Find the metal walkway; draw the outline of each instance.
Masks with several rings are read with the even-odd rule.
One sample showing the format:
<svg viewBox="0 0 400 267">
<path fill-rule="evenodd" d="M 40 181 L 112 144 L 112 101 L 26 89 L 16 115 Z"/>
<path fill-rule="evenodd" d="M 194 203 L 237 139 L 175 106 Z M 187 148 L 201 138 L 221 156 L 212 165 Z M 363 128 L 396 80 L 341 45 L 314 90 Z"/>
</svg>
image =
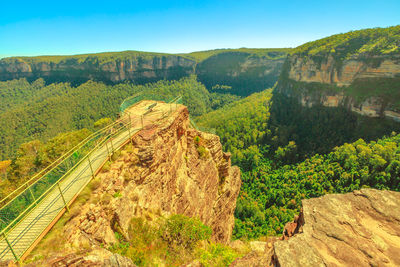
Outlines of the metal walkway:
<svg viewBox="0 0 400 267">
<path fill-rule="evenodd" d="M 177 108 L 177 101 L 181 98 L 175 98 L 173 103 L 158 103 L 154 106 L 155 101 L 141 101 L 125 111 L 123 116 L 111 126 L 108 126 L 91 136 L 97 136 L 91 144 L 94 147 L 89 151 L 74 165 L 69 168 L 62 177 L 50 185 L 48 189 L 39 196 L 34 195 L 31 190 L 37 190 L 38 182 L 36 181 L 31 184 L 9 202 L 10 205 L 17 205 L 13 202 L 18 202 L 18 198 L 25 199 L 27 203 L 22 212 L 0 232 L 0 260 L 20 260 L 25 258 L 29 253 L 58 220 L 84 188 L 101 168 L 104 163 L 110 158 L 112 153 L 119 149 L 128 142 L 140 130 L 145 126 L 153 123 L 158 120 L 166 117 Z M 2 221 L 5 221 L 4 211 L 7 205 L 4 205 L 0 210 L 0 216 L 4 217 Z M 29 190 L 32 201 L 32 203 L 29 202 L 24 194 L 28 194 Z M 39 180 L 48 175 L 54 168 L 37 179 Z"/>
</svg>

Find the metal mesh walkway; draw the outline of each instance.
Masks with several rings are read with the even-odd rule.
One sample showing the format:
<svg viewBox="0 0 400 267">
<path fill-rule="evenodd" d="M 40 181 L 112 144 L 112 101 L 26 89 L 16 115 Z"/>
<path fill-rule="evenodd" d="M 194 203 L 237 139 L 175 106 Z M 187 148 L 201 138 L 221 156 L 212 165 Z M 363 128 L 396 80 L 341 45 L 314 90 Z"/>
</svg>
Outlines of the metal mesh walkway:
<svg viewBox="0 0 400 267">
<path fill-rule="evenodd" d="M 71 151 L 66 154 L 21 186 L 15 191 L 1 201 L 0 216 L 0 260 L 19 260 L 25 257 L 29 252 L 59 218 L 99 170 L 115 151 L 119 149 L 131 139 L 133 135 L 147 125 L 167 116 L 177 108 L 177 104 L 181 98 L 177 97 L 169 103 L 156 103 L 152 101 L 139 101 L 143 98 L 137 98 L 135 102 L 130 101 L 130 107 L 124 106 L 121 118 L 112 124 L 98 131 L 87 138 Z"/>
</svg>

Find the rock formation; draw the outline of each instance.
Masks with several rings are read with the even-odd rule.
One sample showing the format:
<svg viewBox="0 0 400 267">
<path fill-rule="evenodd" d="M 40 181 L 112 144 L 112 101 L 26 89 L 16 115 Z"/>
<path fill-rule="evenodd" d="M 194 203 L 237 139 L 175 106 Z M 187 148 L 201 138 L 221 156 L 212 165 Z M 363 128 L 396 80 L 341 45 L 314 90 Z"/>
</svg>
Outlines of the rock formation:
<svg viewBox="0 0 400 267">
<path fill-rule="evenodd" d="M 26 267 L 35 267 L 39 265 L 41 266 L 56 267 L 58 266 L 61 267 L 67 266 L 72 267 L 134 267 L 136 266 L 131 259 L 128 258 L 116 253 L 112 253 L 104 249 L 99 249 L 90 252 L 84 251 L 81 253 L 72 253 L 67 255 L 61 256 L 55 256 L 45 259 L 24 265 Z M 10 263 L 9 267 L 17 267 L 17 265 Z"/>
<path fill-rule="evenodd" d="M 147 127 L 134 136 L 132 151 L 123 151 L 119 157 L 111 165 L 109 170 L 97 176 L 98 186 L 93 192 L 89 202 L 80 207 L 76 215 L 64 226 L 64 235 L 68 241 L 66 246 L 77 247 L 93 246 L 100 243 L 105 244 L 111 244 L 116 241 L 114 230 L 127 234 L 130 221 L 135 217 L 146 218 L 150 221 L 158 217 L 173 214 L 180 214 L 199 217 L 201 221 L 212 228 L 213 232 L 212 239 L 218 242 L 227 243 L 230 239 L 234 223 L 233 215 L 236 205 L 236 200 L 241 184 L 239 167 L 231 167 L 229 154 L 223 152 L 218 136 L 198 131 L 189 127 L 188 109 L 181 105 L 173 114 L 159 123 Z"/>
<path fill-rule="evenodd" d="M 116 53 L 105 56 L 90 55 L 50 57 L 50 61 L 47 57 L 19 57 L 7 58 L 0 60 L 0 80 L 5 80 L 21 78 L 28 78 L 33 80 L 41 77 L 51 82 L 80 82 L 90 80 L 94 80 L 112 83 L 128 80 L 139 82 L 154 81 L 162 79 L 177 79 L 193 73 L 193 68 L 196 63 L 195 61 L 181 56 L 164 54 L 146 55 L 148 54 L 138 55 L 134 51 L 132 55 L 120 56 Z"/>
<path fill-rule="evenodd" d="M 385 117 L 400 121 L 400 110 L 398 104 L 399 97 L 398 92 L 400 88 L 400 56 L 393 55 L 389 56 L 382 55 L 370 56 L 354 56 L 350 58 L 342 60 L 336 59 L 330 54 L 325 58 L 317 60 L 311 56 L 300 56 L 295 54 L 288 57 L 285 68 L 282 74 L 277 90 L 288 96 L 297 98 L 302 105 L 309 107 L 320 104 L 327 107 L 344 107 L 352 111 L 365 116 L 374 117 Z"/>
<path fill-rule="evenodd" d="M 339 67 L 336 59 L 331 54 L 325 60 L 320 63 L 316 62 L 312 57 L 301 57 L 297 55 L 293 55 L 287 59 L 290 67 L 287 77 L 295 81 L 311 83 L 312 82 L 316 82 L 326 84 L 334 84 L 338 86 L 350 86 L 356 79 L 371 78 L 392 78 L 397 77 L 400 73 L 400 57 L 394 57 L 376 56 L 369 61 L 374 60 L 379 63 L 377 64 L 370 63 L 362 58 L 355 57 L 344 60 Z"/>
<path fill-rule="evenodd" d="M 352 193 L 342 194 L 332 194 L 321 197 L 302 201 L 303 210 L 296 223 L 296 227 L 289 223 L 285 229 L 284 239 L 288 238 L 287 229 L 298 229 L 292 232 L 293 236 L 286 240 L 274 242 L 274 263 L 278 266 L 400 266 L 400 192 L 386 191 L 381 191 L 373 189 L 363 189 Z M 297 223 L 301 224 L 297 228 Z"/>
<path fill-rule="evenodd" d="M 216 84 L 232 86 L 234 93 L 245 95 L 271 87 L 278 79 L 286 55 L 285 51 L 272 51 L 263 56 L 255 56 L 250 52 L 233 51 L 229 52 L 221 52 L 204 60 L 199 60 L 184 54 L 167 54 L 127 51 L 119 52 L 67 56 L 14 57 L 0 59 L 0 81 L 13 79 L 24 78 L 31 80 L 42 78 L 48 82 L 61 82 L 80 83 L 89 80 L 94 80 L 109 83 L 115 83 L 125 81 L 132 81 L 136 83 L 152 82 L 163 79 L 176 79 L 193 74 L 197 74 L 200 81 L 210 89 Z"/>
</svg>

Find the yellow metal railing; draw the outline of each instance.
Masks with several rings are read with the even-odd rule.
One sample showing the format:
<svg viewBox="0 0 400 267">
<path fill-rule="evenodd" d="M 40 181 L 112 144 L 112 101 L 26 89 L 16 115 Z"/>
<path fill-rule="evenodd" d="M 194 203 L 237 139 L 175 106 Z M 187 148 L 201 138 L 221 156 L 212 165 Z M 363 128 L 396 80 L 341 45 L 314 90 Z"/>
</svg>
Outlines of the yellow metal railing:
<svg viewBox="0 0 400 267">
<path fill-rule="evenodd" d="M 43 229 L 44 230 L 64 208 L 67 208 L 79 193 L 95 174 L 102 164 L 110 158 L 112 153 L 121 148 L 132 135 L 143 127 L 143 121 L 145 114 L 133 121 L 129 112 L 126 112 L 127 106 L 123 110 L 123 116 L 111 124 L 90 135 L 73 148 L 31 178 L 7 196 L 0 201 L 0 259 L 7 259 L 7 255 L 12 254 L 17 261 L 27 251 L 39 236 L 34 237 L 22 243 L 30 243 L 23 245 L 21 249 L 19 245 L 22 239 L 26 238 L 26 234 L 30 229 L 29 227 L 19 234 L 16 228 L 21 226 L 20 223 L 29 217 L 38 206 L 42 206 L 47 201 L 52 201 L 46 208 L 51 207 L 51 204 L 62 199 L 63 204 Z M 177 105 L 171 105 L 169 112 L 163 111 L 162 117 L 169 115 L 169 113 L 176 109 L 178 103 L 182 100 L 181 97 L 176 97 L 169 102 Z M 129 100 L 130 107 L 143 99 L 140 97 L 135 97 L 136 102 Z M 83 183 L 74 192 L 71 188 L 79 182 Z M 88 172 L 90 177 L 80 181 L 82 175 L 87 175 Z M 71 180 L 65 180 L 72 174 L 76 176 Z M 83 170 L 76 175 L 72 172 L 78 171 L 81 167 Z M 94 157 L 96 151 L 102 152 Z M 118 143 L 113 144 L 113 140 L 118 140 Z M 18 233 L 10 235 L 14 230 Z M 140 125 L 135 129 L 133 125 Z M 156 112 L 148 113 L 154 115 Z"/>
</svg>

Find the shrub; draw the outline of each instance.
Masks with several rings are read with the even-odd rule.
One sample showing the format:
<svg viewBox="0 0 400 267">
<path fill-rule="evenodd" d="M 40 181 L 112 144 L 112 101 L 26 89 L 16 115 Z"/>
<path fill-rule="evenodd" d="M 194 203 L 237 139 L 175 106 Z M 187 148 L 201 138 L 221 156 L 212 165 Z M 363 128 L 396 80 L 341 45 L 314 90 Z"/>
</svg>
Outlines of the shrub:
<svg viewBox="0 0 400 267">
<path fill-rule="evenodd" d="M 203 158 L 208 158 L 209 154 L 209 151 L 203 146 L 198 146 L 197 149 L 198 154 L 199 152 L 199 157 L 205 159 Z"/>
<path fill-rule="evenodd" d="M 206 240 L 210 238 L 212 233 L 211 228 L 203 224 L 199 219 L 195 218 L 190 218 L 180 214 L 170 216 L 160 227 L 160 235 L 163 240 L 167 242 L 170 247 L 182 247 L 186 249 L 192 249 L 198 241 L 202 240 Z"/>
<path fill-rule="evenodd" d="M 211 243 L 206 249 L 199 250 L 199 256 L 201 265 L 206 267 L 211 266 L 230 266 L 230 265 L 239 255 L 239 253 L 227 246 L 225 246 L 221 244 L 215 244 Z"/>
</svg>

